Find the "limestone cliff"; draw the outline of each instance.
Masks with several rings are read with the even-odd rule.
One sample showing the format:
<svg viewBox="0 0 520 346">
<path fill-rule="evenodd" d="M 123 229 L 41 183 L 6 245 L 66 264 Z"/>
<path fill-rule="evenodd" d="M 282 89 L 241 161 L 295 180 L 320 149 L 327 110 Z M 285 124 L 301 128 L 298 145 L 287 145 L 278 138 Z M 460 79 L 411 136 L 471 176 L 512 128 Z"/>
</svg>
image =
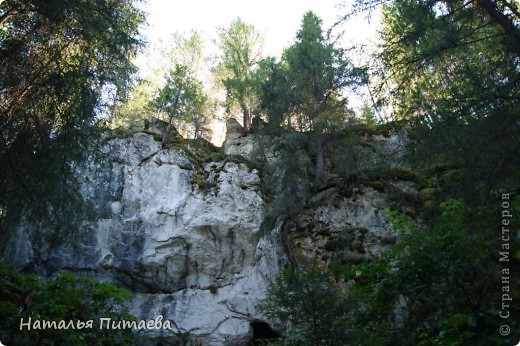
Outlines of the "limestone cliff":
<svg viewBox="0 0 520 346">
<path fill-rule="evenodd" d="M 21 227 L 6 248 L 3 258 L 19 267 L 30 267 L 45 276 L 64 269 L 119 283 L 132 291 L 131 310 L 139 320 L 152 320 L 160 315 L 174 322 L 176 328 L 170 332 L 160 331 L 140 331 L 140 337 L 165 338 L 171 341 L 186 337 L 193 342 L 199 340 L 204 345 L 245 345 L 252 338 L 255 324 L 266 320 L 259 307 L 270 283 L 290 261 L 297 267 L 316 260 L 326 265 L 332 260 L 355 262 L 363 257 L 378 255 L 395 237 L 384 212 L 389 209 L 388 194 L 372 184 L 358 184 L 345 193 L 345 185 L 335 184 L 316 193 L 306 202 L 310 209 L 299 217 L 286 221 L 282 216 L 265 228 L 266 198 L 261 191 L 262 179 L 259 171 L 247 165 L 247 159 L 231 159 L 225 156 L 211 160 L 197 160 L 187 145 L 161 147 L 161 135 L 150 130 L 108 140 L 103 149 L 107 159 L 87 167 L 85 175 L 84 195 L 93 202 L 102 217 L 93 222 L 85 222 L 79 226 L 78 238 L 67 245 L 54 246 L 38 241 L 31 236 L 30 227 Z M 256 144 L 252 136 L 229 136 L 223 152 L 228 155 L 250 156 Z M 397 178 L 386 184 L 395 190 L 413 192 L 414 184 Z M 376 138 L 371 141 L 389 143 L 385 148 L 395 148 L 399 138 Z"/>
<path fill-rule="evenodd" d="M 109 158 L 107 162 L 91 167 L 84 188 L 85 194 L 94 200 L 106 217 L 95 222 L 83 224 L 77 241 L 67 246 L 51 247 L 33 241 L 26 231 L 20 231 L 7 248 L 4 259 L 21 267 L 28 266 L 36 267 L 41 274 L 49 274 L 62 269 L 68 269 L 104 280 L 114 280 L 131 289 L 135 294 L 131 304 L 132 312 L 140 319 L 153 319 L 160 315 L 174 321 L 178 328 L 176 334 L 189 332 L 193 338 L 203 340 L 205 345 L 221 345 L 225 339 L 237 344 L 245 344 L 252 336 L 251 322 L 264 319 L 257 307 L 269 283 L 279 272 L 285 261 L 284 253 L 278 244 L 279 226 L 266 234 L 259 233 L 264 211 L 264 202 L 258 190 L 259 180 L 258 171 L 249 169 L 245 164 L 228 161 L 194 164 L 181 148 L 161 149 L 160 144 L 151 134 L 137 133 L 131 137 L 110 140 L 104 149 Z"/>
</svg>

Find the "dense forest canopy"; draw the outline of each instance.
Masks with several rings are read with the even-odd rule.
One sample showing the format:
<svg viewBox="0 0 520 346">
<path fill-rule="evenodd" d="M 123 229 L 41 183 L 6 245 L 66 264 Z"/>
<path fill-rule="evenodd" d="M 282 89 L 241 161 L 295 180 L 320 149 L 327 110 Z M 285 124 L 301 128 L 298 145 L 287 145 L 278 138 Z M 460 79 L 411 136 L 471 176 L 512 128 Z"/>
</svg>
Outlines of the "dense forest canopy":
<svg viewBox="0 0 520 346">
<path fill-rule="evenodd" d="M 102 115 L 110 113 L 115 104 L 113 95 L 123 93 L 128 85 L 129 78 L 134 69 L 131 60 L 135 55 L 140 44 L 138 28 L 145 18 L 131 1 L 26 1 L 8 0 L 0 3 L 0 187 L 0 226 L 3 236 L 18 222 L 23 212 L 25 216 L 38 219 L 51 218 L 57 228 L 65 228 L 70 215 L 75 214 L 80 203 L 73 173 L 74 165 L 87 157 L 95 137 L 94 132 Z"/>
<path fill-rule="evenodd" d="M 422 138 L 415 149 L 417 159 L 430 164 L 449 161 L 466 167 L 467 179 L 463 185 L 468 201 L 487 199 L 517 177 L 511 167 L 518 167 L 518 142 L 519 126 L 518 117 L 520 62 L 518 49 L 519 21 L 517 3 L 480 1 L 474 2 L 441 2 L 399 1 L 384 7 L 383 34 L 384 42 L 379 56 L 381 65 L 375 77 L 382 81 L 378 86 L 382 100 L 393 107 L 395 117 L 409 120 Z"/>
</svg>

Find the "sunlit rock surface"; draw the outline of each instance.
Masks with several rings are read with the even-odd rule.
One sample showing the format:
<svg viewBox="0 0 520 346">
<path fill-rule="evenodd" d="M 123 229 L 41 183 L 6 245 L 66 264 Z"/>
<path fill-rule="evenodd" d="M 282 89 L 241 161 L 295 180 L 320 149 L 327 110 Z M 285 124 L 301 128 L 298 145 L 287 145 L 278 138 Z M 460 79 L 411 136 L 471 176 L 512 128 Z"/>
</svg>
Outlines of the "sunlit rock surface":
<svg viewBox="0 0 520 346">
<path fill-rule="evenodd" d="M 286 220 L 282 215 L 274 222 L 266 223 L 267 204 L 261 193 L 261 173 L 244 163 L 254 161 L 253 153 L 259 146 L 254 135 L 244 136 L 240 125 L 235 121 L 230 124 L 222 152 L 229 156 L 217 155 L 215 160 L 200 160 L 175 138 L 166 148 L 162 147 L 164 123 L 149 123 L 146 131 L 108 140 L 104 148 L 104 159 L 85 168 L 83 194 L 93 202 L 101 217 L 94 222 L 83 222 L 71 243 L 54 247 L 31 235 L 29 226 L 23 225 L 12 237 L 3 254 L 4 259 L 19 267 L 35 270 L 44 277 L 65 269 L 106 281 L 113 281 L 131 290 L 134 296 L 128 305 L 138 320 L 154 320 L 160 316 L 173 322 L 173 330 L 142 330 L 138 332 L 139 340 L 166 338 L 165 342 L 174 343 L 186 339 L 206 345 L 246 345 L 253 336 L 253 326 L 268 321 L 259 307 L 269 285 L 289 262 L 297 268 L 316 262 L 326 268 L 332 263 L 353 264 L 379 256 L 384 249 L 398 240 L 387 215 L 393 198 L 418 199 L 415 185 L 402 174 L 383 182 L 379 178 L 350 185 L 330 175 L 329 181 L 339 181 L 312 193 L 292 196 L 304 199 L 306 207 L 301 214 Z M 368 165 L 380 165 L 379 155 L 387 161 L 400 156 L 405 138 L 392 135 L 367 138 L 377 148 L 363 151 Z M 273 143 L 285 140 L 280 137 L 264 148 L 263 154 L 269 163 L 279 160 Z M 272 190 L 278 195 L 283 189 L 282 179 L 273 179 L 281 183 Z M 302 159 L 312 168 L 311 159 L 301 150 Z M 302 134 L 288 134 L 288 139 Z"/>
<path fill-rule="evenodd" d="M 175 322 L 177 329 L 170 333 L 163 331 L 149 331 L 150 335 L 167 337 L 189 332 L 194 340 L 198 338 L 206 345 L 221 345 L 227 341 L 238 345 L 247 343 L 252 335 L 251 322 L 265 319 L 257 306 L 265 296 L 267 286 L 278 274 L 285 261 L 284 253 L 277 240 L 281 224 L 265 234 L 260 232 L 264 211 L 264 203 L 259 191 L 259 171 L 249 169 L 245 164 L 228 161 L 194 164 L 181 148 L 161 149 L 161 144 L 149 134 L 136 133 L 131 138 L 111 139 L 104 149 L 111 161 L 89 168 L 89 176 L 84 188 L 85 194 L 95 201 L 104 218 L 82 225 L 80 234 L 74 244 L 53 249 L 34 249 L 39 245 L 29 242 L 29 236 L 23 232 L 13 238 L 5 257 L 10 263 L 35 267 L 44 275 L 62 269 L 69 269 L 104 280 L 113 280 L 129 288 L 135 293 L 130 305 L 132 312 L 140 319 L 151 320 L 161 315 Z"/>
</svg>

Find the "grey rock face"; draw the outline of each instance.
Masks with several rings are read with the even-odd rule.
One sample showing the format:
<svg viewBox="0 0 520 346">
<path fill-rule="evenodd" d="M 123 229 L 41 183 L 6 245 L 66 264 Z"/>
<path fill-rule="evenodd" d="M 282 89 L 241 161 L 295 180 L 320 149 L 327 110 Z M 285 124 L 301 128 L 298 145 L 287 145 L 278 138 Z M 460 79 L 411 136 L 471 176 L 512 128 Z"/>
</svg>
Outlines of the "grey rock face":
<svg viewBox="0 0 520 346">
<path fill-rule="evenodd" d="M 128 307 L 139 320 L 153 320 L 159 317 L 175 322 L 173 331 L 157 330 L 138 331 L 144 337 L 176 337 L 189 334 L 192 341 L 199 340 L 204 345 L 245 345 L 253 337 L 251 323 L 267 320 L 259 308 L 269 285 L 290 260 L 299 266 L 318 260 L 325 266 L 336 256 L 349 263 L 380 255 L 383 249 L 397 240 L 386 213 L 389 208 L 387 190 L 360 185 L 353 187 L 349 194 L 339 193 L 339 187 L 328 188 L 308 197 L 313 208 L 284 224 L 282 220 L 277 220 L 271 230 L 260 231 L 266 212 L 266 207 L 260 191 L 260 174 L 235 158 L 202 164 L 194 162 L 193 155 L 180 148 L 163 149 L 160 143 L 151 134 L 137 133 L 131 137 L 112 139 L 104 147 L 107 160 L 102 163 L 92 163 L 85 170 L 84 195 L 93 202 L 102 216 L 98 220 L 78 225 L 78 237 L 71 244 L 54 247 L 38 242 L 26 224 L 12 237 L 3 254 L 5 260 L 20 267 L 29 266 L 46 275 L 65 269 L 91 276 L 99 280 L 114 281 L 127 287 L 134 293 Z M 254 136 L 243 136 L 238 123 L 231 121 L 223 151 L 229 155 L 240 155 L 253 160 L 252 154 L 258 145 Z M 399 157 L 406 138 L 397 136 L 371 138 L 388 160 Z M 403 193 L 415 194 L 415 185 L 410 181 L 395 180 L 387 187 Z M 262 154 L 272 163 L 280 159 L 271 147 Z M 148 132 L 161 135 L 161 123 L 155 127 L 149 125 Z M 283 191 L 283 180 L 279 179 L 274 190 L 277 195 Z M 308 160 L 307 166 L 313 165 L 303 151 L 300 160 Z M 377 165 L 381 160 L 369 160 L 369 165 Z M 299 198 L 296 189 L 292 198 Z"/>
<path fill-rule="evenodd" d="M 235 119 L 231 118 L 227 120 L 226 125 L 226 136 L 225 140 L 227 141 L 239 138 L 240 137 L 244 136 L 244 129 L 242 125 Z"/>
<path fill-rule="evenodd" d="M 257 305 L 264 297 L 268 284 L 278 275 L 279 269 L 285 262 L 283 250 L 275 240 L 280 231 L 281 224 L 269 234 L 259 234 L 264 212 L 264 203 L 258 190 L 259 176 L 257 170 L 251 170 L 244 164 L 232 162 L 213 162 L 202 165 L 194 165 L 182 149 L 161 149 L 160 144 L 149 134 L 137 133 L 132 138 L 111 140 L 105 148 L 111 163 L 89 167 L 90 182 L 84 185 L 84 194 L 94 200 L 105 217 L 94 222 L 81 225 L 81 234 L 76 244 L 50 249 L 38 248 L 29 235 L 22 230 L 12 239 L 4 256 L 7 261 L 21 266 L 29 264 L 39 268 L 44 275 L 62 269 L 82 272 L 102 280 L 112 280 L 125 285 L 135 293 L 130 305 L 132 311 L 139 319 L 152 320 L 160 315 L 175 322 L 177 329 L 166 335 L 164 331 L 146 331 L 152 336 L 168 336 L 187 332 L 207 345 L 222 345 L 226 340 L 238 345 L 247 343 L 253 334 L 250 322 L 264 318 Z M 208 184 L 201 184 L 195 177 L 203 177 Z"/>
</svg>

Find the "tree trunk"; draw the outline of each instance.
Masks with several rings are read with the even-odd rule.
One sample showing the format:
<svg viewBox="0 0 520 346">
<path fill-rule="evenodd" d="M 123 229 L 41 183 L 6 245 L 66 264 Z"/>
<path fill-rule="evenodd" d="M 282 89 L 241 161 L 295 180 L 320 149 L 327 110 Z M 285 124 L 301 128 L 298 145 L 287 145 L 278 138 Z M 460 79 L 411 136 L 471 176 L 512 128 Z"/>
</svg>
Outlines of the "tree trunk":
<svg viewBox="0 0 520 346">
<path fill-rule="evenodd" d="M 511 39 L 507 43 L 511 51 L 520 54 L 520 31 L 514 24 L 508 16 L 499 10 L 493 2 L 489 0 L 477 0 L 478 6 L 485 11 L 490 19 L 501 27 L 509 37 Z"/>
<path fill-rule="evenodd" d="M 244 129 L 246 133 L 249 133 L 251 128 L 251 113 L 249 108 L 245 107 L 243 109 L 243 123 Z"/>
<path fill-rule="evenodd" d="M 168 136 L 172 128 L 173 119 L 174 118 L 170 116 L 169 119 L 166 131 L 165 132 L 163 135 L 161 142 L 161 147 L 164 148 L 168 138 Z"/>
<path fill-rule="evenodd" d="M 162 148 L 164 148 L 168 137 L 173 125 L 173 119 L 174 115 L 173 114 L 169 114 L 169 120 L 168 125 L 166 131 L 163 136 L 161 143 Z M 180 88 L 179 88 L 176 93 L 176 97 L 174 103 L 174 107 L 172 108 L 176 109 L 179 102 L 180 94 Z"/>
<path fill-rule="evenodd" d="M 322 139 L 318 139 L 317 144 L 318 144 L 316 156 L 316 164 L 315 181 L 315 185 L 318 186 L 322 183 L 324 178 L 325 164 L 324 154 L 323 141 Z"/>
</svg>

